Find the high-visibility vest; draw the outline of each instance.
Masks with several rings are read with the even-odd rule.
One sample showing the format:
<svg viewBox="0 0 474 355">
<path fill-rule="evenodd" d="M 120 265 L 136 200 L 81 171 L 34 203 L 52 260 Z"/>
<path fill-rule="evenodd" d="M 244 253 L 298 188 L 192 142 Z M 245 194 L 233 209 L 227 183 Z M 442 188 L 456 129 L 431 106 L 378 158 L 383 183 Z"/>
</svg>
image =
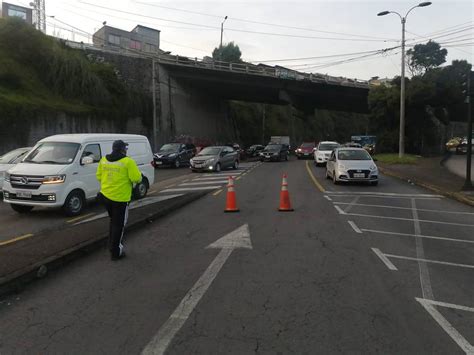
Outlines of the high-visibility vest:
<svg viewBox="0 0 474 355">
<path fill-rule="evenodd" d="M 131 199 L 133 183 L 134 184 L 141 182 L 142 175 L 135 161 L 129 157 L 125 157 L 119 160 L 111 162 L 106 159 L 106 157 L 104 157 L 100 160 L 96 174 L 97 178 L 101 185 L 101 193 L 110 200 L 118 202 L 129 202 Z"/>
</svg>

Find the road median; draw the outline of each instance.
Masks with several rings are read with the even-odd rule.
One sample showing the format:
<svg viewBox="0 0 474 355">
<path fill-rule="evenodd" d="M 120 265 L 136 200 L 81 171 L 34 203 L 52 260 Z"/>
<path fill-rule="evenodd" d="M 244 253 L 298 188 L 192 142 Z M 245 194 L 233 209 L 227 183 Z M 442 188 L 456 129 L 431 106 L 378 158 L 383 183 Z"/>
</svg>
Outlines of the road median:
<svg viewBox="0 0 474 355">
<path fill-rule="evenodd" d="M 104 246 L 108 236 L 109 218 L 99 218 L 86 223 L 77 224 L 60 229 L 41 232 L 33 237 L 0 247 L 0 295 L 20 290 L 25 284 L 37 278 L 41 278 L 50 270 L 55 269 L 73 259 Z M 141 206 L 130 211 L 128 223 L 126 229 L 127 233 L 158 218 L 166 215 L 198 199 L 207 193 L 199 192 L 197 193 L 190 193 L 154 203 Z"/>
</svg>

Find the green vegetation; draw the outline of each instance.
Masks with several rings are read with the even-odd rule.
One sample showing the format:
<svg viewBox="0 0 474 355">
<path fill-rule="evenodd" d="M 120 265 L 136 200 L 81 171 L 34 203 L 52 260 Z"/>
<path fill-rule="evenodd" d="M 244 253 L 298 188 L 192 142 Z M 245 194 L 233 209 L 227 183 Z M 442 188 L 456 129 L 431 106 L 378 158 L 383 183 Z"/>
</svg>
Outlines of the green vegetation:
<svg viewBox="0 0 474 355">
<path fill-rule="evenodd" d="M 113 67 L 107 64 L 91 62 L 82 51 L 71 49 L 58 40 L 47 36 L 18 19 L 0 19 L 0 120 L 2 124 L 18 120 L 30 120 L 39 115 L 60 112 L 77 116 L 86 115 L 101 118 L 112 118 L 122 123 L 130 116 L 137 115 L 142 108 L 131 104 L 136 101 L 146 103 L 147 99 L 143 94 L 132 91 L 118 78 Z"/>
<path fill-rule="evenodd" d="M 414 155 L 406 154 L 401 158 L 399 158 L 398 154 L 390 154 L 386 153 L 388 154 L 378 154 L 374 156 L 378 163 L 390 164 L 417 164 L 418 157 Z"/>
<path fill-rule="evenodd" d="M 239 46 L 234 44 L 234 42 L 231 42 L 224 45 L 215 48 L 212 53 L 212 56 L 214 60 L 222 61 L 227 62 L 239 63 L 242 62 L 241 57 L 242 54 L 240 49 Z"/>
</svg>

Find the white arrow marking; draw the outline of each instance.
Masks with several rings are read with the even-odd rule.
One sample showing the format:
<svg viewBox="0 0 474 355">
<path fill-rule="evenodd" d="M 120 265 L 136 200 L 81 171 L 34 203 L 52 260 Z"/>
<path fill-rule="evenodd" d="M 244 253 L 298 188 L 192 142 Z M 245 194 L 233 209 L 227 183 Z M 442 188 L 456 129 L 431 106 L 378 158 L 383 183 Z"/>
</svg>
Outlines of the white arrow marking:
<svg viewBox="0 0 474 355">
<path fill-rule="evenodd" d="M 158 354 L 164 354 L 167 348 L 176 334 L 184 324 L 211 284 L 235 248 L 252 249 L 248 224 L 246 224 L 231 232 L 210 245 L 206 248 L 222 249 L 199 279 L 185 296 L 166 322 L 162 326 L 157 333 L 144 349 L 141 355 Z"/>
</svg>

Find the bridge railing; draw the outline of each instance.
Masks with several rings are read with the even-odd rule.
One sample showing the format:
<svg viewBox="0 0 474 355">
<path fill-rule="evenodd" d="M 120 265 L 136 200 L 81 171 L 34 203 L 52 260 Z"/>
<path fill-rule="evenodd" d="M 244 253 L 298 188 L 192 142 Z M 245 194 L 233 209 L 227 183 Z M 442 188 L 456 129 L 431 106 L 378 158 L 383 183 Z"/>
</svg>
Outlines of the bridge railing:
<svg viewBox="0 0 474 355">
<path fill-rule="evenodd" d="M 249 63 L 236 63 L 207 59 L 201 59 L 175 55 L 158 55 L 157 61 L 164 64 L 194 67 L 207 69 L 249 74 L 272 77 L 282 79 L 295 80 L 346 86 L 365 88 L 369 87 L 368 81 L 331 76 L 317 73 L 305 73 L 278 66 L 273 67 L 265 65 L 257 65 Z"/>
</svg>

